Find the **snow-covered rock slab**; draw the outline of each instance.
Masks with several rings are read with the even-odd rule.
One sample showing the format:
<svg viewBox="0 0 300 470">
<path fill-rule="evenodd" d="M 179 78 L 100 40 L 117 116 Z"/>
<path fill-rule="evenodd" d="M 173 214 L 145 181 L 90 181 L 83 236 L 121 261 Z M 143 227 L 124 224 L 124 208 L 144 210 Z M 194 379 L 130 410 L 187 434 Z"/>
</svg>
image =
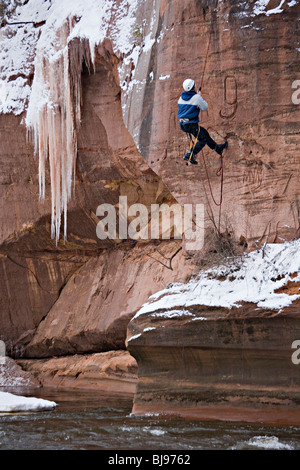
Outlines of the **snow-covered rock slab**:
<svg viewBox="0 0 300 470">
<path fill-rule="evenodd" d="M 257 304 L 258 308 L 272 309 L 280 311 L 300 298 L 300 290 L 295 290 L 295 294 L 291 295 L 280 291 L 289 282 L 296 286 L 300 279 L 300 239 L 289 242 L 267 245 L 262 249 L 247 254 L 238 261 L 202 272 L 194 279 L 187 283 L 173 283 L 165 289 L 151 296 L 136 314 L 135 318 L 144 314 L 171 316 L 184 316 L 191 315 L 190 309 L 196 305 L 231 308 L 240 306 L 245 302 Z"/>
<path fill-rule="evenodd" d="M 33 397 L 27 397 L 15 395 L 11 393 L 5 392 L 0 392 L 0 412 L 19 412 L 42 411 L 54 409 L 57 405 L 55 402 L 37 398 Z"/>
</svg>

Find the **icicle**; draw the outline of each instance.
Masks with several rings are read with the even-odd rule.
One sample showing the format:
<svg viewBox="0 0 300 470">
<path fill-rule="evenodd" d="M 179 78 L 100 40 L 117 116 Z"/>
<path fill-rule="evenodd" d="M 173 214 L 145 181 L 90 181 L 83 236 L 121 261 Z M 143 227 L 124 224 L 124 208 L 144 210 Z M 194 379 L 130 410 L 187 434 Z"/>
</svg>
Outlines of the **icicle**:
<svg viewBox="0 0 300 470">
<path fill-rule="evenodd" d="M 91 54 L 88 39 L 75 39 L 68 43 L 68 39 L 74 20 L 70 18 L 56 34 L 55 50 L 51 55 L 42 47 L 38 49 L 35 64 L 35 75 L 26 120 L 28 132 L 33 138 L 35 153 L 39 155 L 39 189 L 40 197 L 43 201 L 45 197 L 45 177 L 46 163 L 49 158 L 51 190 L 51 237 L 56 239 L 56 245 L 60 239 L 61 217 L 64 213 L 64 241 L 67 237 L 67 207 L 75 186 L 75 173 L 77 150 L 77 131 L 80 125 L 81 113 L 81 74 L 83 60 L 89 67 L 91 63 Z"/>
</svg>

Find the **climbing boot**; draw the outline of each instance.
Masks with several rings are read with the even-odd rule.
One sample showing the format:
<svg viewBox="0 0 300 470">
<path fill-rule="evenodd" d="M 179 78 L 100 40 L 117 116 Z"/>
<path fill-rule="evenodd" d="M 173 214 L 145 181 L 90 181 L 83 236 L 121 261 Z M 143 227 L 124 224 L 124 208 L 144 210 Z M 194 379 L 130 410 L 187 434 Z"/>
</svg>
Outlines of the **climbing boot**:
<svg viewBox="0 0 300 470">
<path fill-rule="evenodd" d="M 226 141 L 222 144 L 216 144 L 215 150 L 217 154 L 218 153 L 221 156 L 223 152 L 224 149 L 228 147 L 228 142 Z"/>
<path fill-rule="evenodd" d="M 185 161 L 190 162 L 190 163 L 195 165 L 199 163 L 193 158 L 195 157 L 191 156 L 190 158 L 191 152 L 187 152 L 183 158 Z"/>
</svg>

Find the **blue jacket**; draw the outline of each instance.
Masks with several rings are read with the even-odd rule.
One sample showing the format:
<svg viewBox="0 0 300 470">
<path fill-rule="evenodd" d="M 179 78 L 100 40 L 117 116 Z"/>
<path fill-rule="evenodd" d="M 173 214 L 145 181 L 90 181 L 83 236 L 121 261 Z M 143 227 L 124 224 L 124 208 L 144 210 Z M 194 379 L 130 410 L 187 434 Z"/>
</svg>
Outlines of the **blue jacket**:
<svg viewBox="0 0 300 470">
<path fill-rule="evenodd" d="M 188 119 L 188 123 L 199 123 L 199 114 L 200 110 L 205 111 L 208 109 L 208 105 L 206 101 L 198 94 L 194 91 L 190 91 L 188 92 L 184 91 L 178 101 L 178 119 Z"/>
</svg>

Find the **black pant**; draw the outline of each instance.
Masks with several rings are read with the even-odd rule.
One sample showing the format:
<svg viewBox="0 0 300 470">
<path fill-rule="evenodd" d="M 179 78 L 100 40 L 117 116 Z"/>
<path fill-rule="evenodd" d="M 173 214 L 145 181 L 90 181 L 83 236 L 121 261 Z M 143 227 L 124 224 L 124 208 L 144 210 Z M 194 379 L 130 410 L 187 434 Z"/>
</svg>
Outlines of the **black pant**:
<svg viewBox="0 0 300 470">
<path fill-rule="evenodd" d="M 217 145 L 215 141 L 211 138 L 208 132 L 204 127 L 200 126 L 200 130 L 198 135 L 198 125 L 197 123 L 183 123 L 185 124 L 180 123 L 180 127 L 183 132 L 193 135 L 195 138 L 198 136 L 198 140 L 195 146 L 193 154 L 195 155 L 200 152 L 205 145 L 207 145 L 213 150 L 215 150 Z"/>
</svg>

